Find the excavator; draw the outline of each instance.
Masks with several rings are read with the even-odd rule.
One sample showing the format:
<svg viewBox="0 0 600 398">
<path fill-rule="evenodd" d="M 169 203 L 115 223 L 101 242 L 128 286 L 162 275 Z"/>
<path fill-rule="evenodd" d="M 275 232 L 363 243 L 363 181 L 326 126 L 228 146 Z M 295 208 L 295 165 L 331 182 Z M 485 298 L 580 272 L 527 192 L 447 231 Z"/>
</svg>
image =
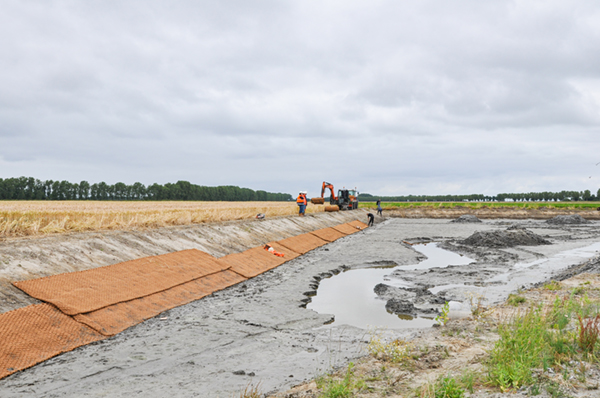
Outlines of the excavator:
<svg viewBox="0 0 600 398">
<path fill-rule="evenodd" d="M 331 183 L 324 181 L 322 185 L 321 196 L 320 198 L 312 198 L 310 203 L 317 204 L 324 204 L 324 194 L 326 189 L 329 189 L 331 193 L 330 196 L 330 205 L 337 205 L 339 208 L 339 210 L 350 210 L 358 208 L 358 192 L 355 187 L 355 190 L 342 189 L 338 190 L 338 194 L 336 197 L 334 187 Z"/>
</svg>

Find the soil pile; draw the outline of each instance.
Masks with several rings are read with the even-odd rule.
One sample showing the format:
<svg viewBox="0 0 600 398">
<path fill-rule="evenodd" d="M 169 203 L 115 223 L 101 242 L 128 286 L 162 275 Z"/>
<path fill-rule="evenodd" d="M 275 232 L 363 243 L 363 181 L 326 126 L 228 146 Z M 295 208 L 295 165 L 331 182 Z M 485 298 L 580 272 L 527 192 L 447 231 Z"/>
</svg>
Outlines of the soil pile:
<svg viewBox="0 0 600 398">
<path fill-rule="evenodd" d="M 453 223 L 480 223 L 482 222 L 479 218 L 474 215 L 466 214 L 467 215 L 462 215 L 456 219 L 451 221 Z"/>
<path fill-rule="evenodd" d="M 571 215 L 560 215 L 553 217 L 553 218 L 546 221 L 547 223 L 554 224 L 562 225 L 569 224 L 579 224 L 588 223 L 588 221 L 579 215 L 578 214 L 575 214 Z"/>
<path fill-rule="evenodd" d="M 497 248 L 501 248 L 519 246 L 529 246 L 546 245 L 551 244 L 551 242 L 532 232 L 525 229 L 516 228 L 512 228 L 504 231 L 484 231 L 475 233 L 459 243 L 471 246 L 479 246 Z"/>
</svg>

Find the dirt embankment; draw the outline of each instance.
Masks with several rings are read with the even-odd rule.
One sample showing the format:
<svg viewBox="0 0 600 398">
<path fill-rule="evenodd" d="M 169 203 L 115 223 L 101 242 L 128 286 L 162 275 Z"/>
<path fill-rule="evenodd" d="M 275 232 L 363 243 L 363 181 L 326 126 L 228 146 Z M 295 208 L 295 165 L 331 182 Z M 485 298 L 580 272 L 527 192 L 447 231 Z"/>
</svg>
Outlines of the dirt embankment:
<svg viewBox="0 0 600 398">
<path fill-rule="evenodd" d="M 586 220 L 600 220 L 600 211 L 587 209 L 562 209 L 541 207 L 536 209 L 507 207 L 491 208 L 487 207 L 475 208 L 456 206 L 452 208 L 436 207 L 426 207 L 407 208 L 384 208 L 384 216 L 389 217 L 412 218 L 442 218 L 453 219 L 463 216 L 469 215 L 474 216 L 480 219 L 509 219 L 522 220 L 526 219 L 543 220 L 548 220 L 558 216 L 562 216 L 577 215 Z"/>
<path fill-rule="evenodd" d="M 38 302 L 13 286 L 12 282 L 100 267 L 139 258 L 190 249 L 198 249 L 217 257 L 239 252 L 270 242 L 358 219 L 366 221 L 366 211 L 356 210 L 349 212 L 325 213 L 312 214 L 302 218 L 286 216 L 259 220 L 247 220 L 200 224 L 141 231 L 109 231 L 55 235 L 47 237 L 15 238 L 0 241 L 0 314 Z"/>
</svg>

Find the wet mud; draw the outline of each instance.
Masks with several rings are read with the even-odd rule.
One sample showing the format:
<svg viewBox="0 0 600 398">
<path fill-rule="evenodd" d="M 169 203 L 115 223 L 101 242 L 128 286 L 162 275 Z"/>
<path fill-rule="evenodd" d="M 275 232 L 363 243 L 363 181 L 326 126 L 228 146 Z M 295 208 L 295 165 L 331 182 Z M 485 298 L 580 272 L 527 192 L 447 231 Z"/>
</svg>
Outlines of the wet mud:
<svg viewBox="0 0 600 398">
<path fill-rule="evenodd" d="M 469 295 L 483 295 L 487 306 L 500 302 L 517 289 L 556 278 L 565 273 L 597 269 L 599 262 L 600 223 L 596 221 L 583 224 L 551 224 L 541 220 L 498 220 L 470 223 L 451 223 L 446 219 L 377 219 L 375 226 L 322 247 L 257 277 L 187 305 L 170 310 L 111 338 L 66 353 L 34 367 L 0 380 L 0 396 L 13 397 L 127 397 L 141 395 L 151 396 L 228 398 L 235 396 L 249 384 L 260 384 L 263 392 L 283 391 L 366 354 L 364 349 L 369 339 L 368 330 L 336 321 L 336 314 L 316 312 L 310 305 L 326 282 L 355 270 L 379 267 L 384 273 L 384 280 L 368 287 L 389 317 L 397 317 L 398 313 L 435 316 L 445 301 L 466 305 Z M 470 245 L 463 242 L 475 234 L 527 230 L 551 244 L 503 246 Z M 430 268 L 419 268 L 428 258 L 412 244 L 430 242 L 440 248 L 473 260 L 466 264 L 447 264 Z M 397 328 L 388 328 L 381 333 L 393 333 L 396 338 L 410 339 L 431 330 L 431 325 L 407 324 Z"/>
</svg>

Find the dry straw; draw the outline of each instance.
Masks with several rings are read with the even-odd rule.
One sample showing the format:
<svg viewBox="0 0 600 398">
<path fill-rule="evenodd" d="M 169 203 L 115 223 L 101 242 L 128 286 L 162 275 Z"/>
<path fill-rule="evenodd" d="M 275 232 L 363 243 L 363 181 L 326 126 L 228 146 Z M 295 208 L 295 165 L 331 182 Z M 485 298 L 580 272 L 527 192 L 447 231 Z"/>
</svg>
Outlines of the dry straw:
<svg viewBox="0 0 600 398">
<path fill-rule="evenodd" d="M 0 201 L 0 238 L 6 238 L 89 231 L 146 229 L 170 226 L 198 224 L 202 223 L 249 219 L 255 218 L 257 214 L 262 213 L 269 217 L 285 216 L 297 214 L 298 208 L 295 203 L 285 202 L 180 202 L 176 201 L 158 202 L 66 201 Z M 323 211 L 322 207 L 309 205 L 306 212 L 311 213 Z"/>
</svg>

